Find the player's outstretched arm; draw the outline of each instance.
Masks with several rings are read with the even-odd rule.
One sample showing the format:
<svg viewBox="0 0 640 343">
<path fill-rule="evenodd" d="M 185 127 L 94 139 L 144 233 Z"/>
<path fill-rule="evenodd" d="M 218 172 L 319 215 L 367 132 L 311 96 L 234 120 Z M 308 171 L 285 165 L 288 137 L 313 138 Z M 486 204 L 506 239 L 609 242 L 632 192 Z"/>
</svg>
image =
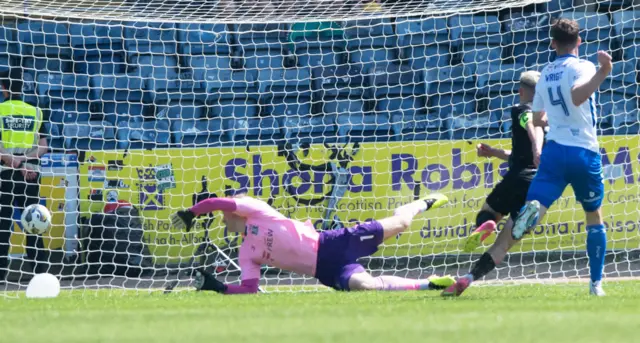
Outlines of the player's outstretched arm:
<svg viewBox="0 0 640 343">
<path fill-rule="evenodd" d="M 252 279 L 242 280 L 240 285 L 225 284 L 216 279 L 212 274 L 201 268 L 197 272 L 194 284 L 197 291 L 213 291 L 222 294 L 248 294 L 257 293 L 259 288 L 259 279 L 256 278 Z"/>
<path fill-rule="evenodd" d="M 575 106 L 579 106 L 590 98 L 592 94 L 596 91 L 612 70 L 612 57 L 607 53 L 603 51 L 598 51 L 598 56 L 597 56 L 600 67 L 595 74 L 591 63 L 584 64 L 590 66 L 589 68 L 579 72 L 577 78 L 571 91 L 572 101 Z"/>
<path fill-rule="evenodd" d="M 480 157 L 496 157 L 503 160 L 508 160 L 511 154 L 511 150 L 500 149 L 491 147 L 489 144 L 481 143 L 476 146 L 477 154 Z"/>
</svg>

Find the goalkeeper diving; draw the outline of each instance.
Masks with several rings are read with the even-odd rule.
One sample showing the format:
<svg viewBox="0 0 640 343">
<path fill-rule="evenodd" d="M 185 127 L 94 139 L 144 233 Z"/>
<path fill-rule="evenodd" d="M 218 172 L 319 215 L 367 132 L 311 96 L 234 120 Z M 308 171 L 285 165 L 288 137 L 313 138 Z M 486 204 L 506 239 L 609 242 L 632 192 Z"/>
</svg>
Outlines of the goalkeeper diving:
<svg viewBox="0 0 640 343">
<path fill-rule="evenodd" d="M 382 242 L 403 232 L 410 226 L 414 217 L 423 212 L 443 206 L 449 201 L 445 195 L 434 194 L 397 208 L 392 216 L 359 224 L 353 227 L 317 232 L 310 221 L 303 222 L 287 218 L 264 201 L 250 197 L 245 194 L 237 194 L 229 197 L 205 199 L 188 209 L 179 211 L 171 215 L 171 221 L 174 228 L 190 230 L 196 217 L 215 211 L 223 211 L 223 220 L 229 232 L 240 233 L 244 236 L 239 251 L 239 265 L 241 269 L 241 285 L 224 284 L 202 268 L 197 271 L 194 284 L 197 290 L 206 291 L 213 291 L 224 294 L 239 294 L 256 293 L 259 287 L 260 269 L 263 264 L 304 275 L 315 277 L 324 285 L 340 291 L 357 291 L 370 290 L 393 291 L 428 290 L 445 289 L 456 281 L 450 276 L 432 276 L 426 279 L 413 279 L 384 275 L 375 277 L 367 272 L 357 259 L 374 254 Z"/>
</svg>

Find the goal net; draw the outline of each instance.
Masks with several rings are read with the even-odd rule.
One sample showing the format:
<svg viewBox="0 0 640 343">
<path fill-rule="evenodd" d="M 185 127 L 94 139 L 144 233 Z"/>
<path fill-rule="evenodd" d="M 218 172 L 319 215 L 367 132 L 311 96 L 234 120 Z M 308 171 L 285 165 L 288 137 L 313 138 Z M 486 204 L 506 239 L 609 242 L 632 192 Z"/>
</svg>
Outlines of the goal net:
<svg viewBox="0 0 640 343">
<path fill-rule="evenodd" d="M 550 48 L 548 27 L 555 17 L 575 18 L 581 25 L 580 57 L 594 61 L 598 50 L 610 51 L 615 61 L 613 72 L 600 89 L 597 106 L 606 191 L 603 208 L 608 229 L 606 277 L 632 277 L 639 272 L 638 170 L 640 162 L 636 60 L 640 11 L 625 1 L 408 0 L 404 1 L 249 1 L 7 0 L 0 9 L 0 70 L 22 70 L 22 100 L 43 110 L 48 152 L 39 159 L 39 181 L 8 180 L 2 171 L 0 247 L 9 248 L 9 263 L 0 265 L 7 282 L 0 288 L 18 291 L 34 272 L 50 271 L 61 279 L 63 288 L 80 289 L 103 287 L 146 289 L 190 285 L 194 268 L 203 266 L 228 282 L 238 280 L 238 248 L 243 237 L 226 231 L 220 212 L 201 217 L 190 233 L 173 230 L 168 215 L 204 199 L 242 192 L 264 200 L 288 217 L 303 221 L 310 219 L 317 230 L 331 230 L 390 215 L 399 206 L 432 192 L 446 193 L 451 204 L 417 217 L 407 232 L 385 242 L 374 256 L 360 260 L 373 273 L 416 277 L 433 273 L 463 275 L 494 239 L 469 254 L 462 249 L 485 198 L 507 169 L 506 161 L 477 157 L 475 147 L 479 142 L 510 150 L 511 107 L 518 102 L 518 79 L 523 70 L 538 70 L 555 57 Z M 502 283 L 521 280 L 547 281 L 588 276 L 584 216 L 569 187 L 544 220 L 486 279 Z M 24 234 L 20 225 L 21 199 L 38 196 L 53 214 L 53 225 L 35 250 L 44 254 L 29 254 L 34 238 Z M 263 266 L 262 289 L 269 291 L 326 289 L 311 278 Z"/>
</svg>

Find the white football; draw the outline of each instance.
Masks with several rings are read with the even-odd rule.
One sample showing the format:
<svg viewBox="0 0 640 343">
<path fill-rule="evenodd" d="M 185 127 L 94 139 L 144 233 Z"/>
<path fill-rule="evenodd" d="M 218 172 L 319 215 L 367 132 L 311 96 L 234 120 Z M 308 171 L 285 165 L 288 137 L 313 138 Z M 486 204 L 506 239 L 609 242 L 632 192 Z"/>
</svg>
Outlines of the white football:
<svg viewBox="0 0 640 343">
<path fill-rule="evenodd" d="M 21 220 L 22 226 L 25 231 L 32 234 L 43 234 L 49 230 L 51 226 L 51 214 L 49 210 L 45 207 L 39 204 L 34 204 L 25 208 L 22 213 Z"/>
</svg>

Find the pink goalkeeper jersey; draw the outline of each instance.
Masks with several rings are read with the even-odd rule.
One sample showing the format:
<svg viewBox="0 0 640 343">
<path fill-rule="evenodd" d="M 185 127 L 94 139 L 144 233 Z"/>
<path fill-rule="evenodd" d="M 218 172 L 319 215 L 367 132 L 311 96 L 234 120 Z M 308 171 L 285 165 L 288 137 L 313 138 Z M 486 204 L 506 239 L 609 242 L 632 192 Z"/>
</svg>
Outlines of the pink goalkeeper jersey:
<svg viewBox="0 0 640 343">
<path fill-rule="evenodd" d="M 239 252 L 239 264 L 241 268 L 241 278 L 243 282 L 260 279 L 260 269 L 262 264 L 310 276 L 315 276 L 317 258 L 319 235 L 309 220 L 305 223 L 287 218 L 262 200 L 248 197 L 234 198 L 215 198 L 205 200 L 195 205 L 191 210 L 194 214 L 198 215 L 218 210 L 231 212 L 242 217 L 246 218 L 246 231 Z"/>
</svg>

